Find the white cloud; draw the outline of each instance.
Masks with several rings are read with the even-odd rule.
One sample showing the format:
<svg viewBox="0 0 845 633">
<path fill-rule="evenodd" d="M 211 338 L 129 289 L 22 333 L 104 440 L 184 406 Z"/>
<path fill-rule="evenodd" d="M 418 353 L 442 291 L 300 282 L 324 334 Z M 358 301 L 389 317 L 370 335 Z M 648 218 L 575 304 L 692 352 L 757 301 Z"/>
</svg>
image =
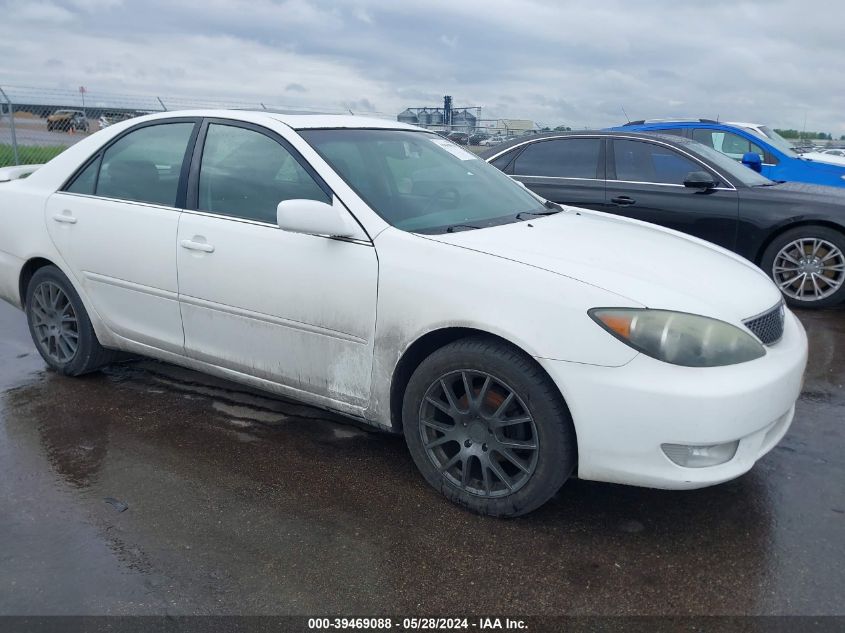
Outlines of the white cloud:
<svg viewBox="0 0 845 633">
<path fill-rule="evenodd" d="M 65 23 L 74 20 L 74 14 L 67 9 L 51 2 L 37 2 L 18 2 L 8 5 L 3 11 L 4 19 L 11 23 L 19 21 L 23 24 L 32 23 Z"/>
<path fill-rule="evenodd" d="M 92 13 L 99 11 L 120 7 L 124 4 L 123 0 L 67 0 L 70 6 L 85 12 Z"/>
<path fill-rule="evenodd" d="M 609 0 L 591 4 L 558 1 L 436 0 L 420 3 L 373 0 L 339 3 L 324 0 L 155 0 L 119 4 L 119 0 L 6 1 L 0 26 L 1 84 L 75 88 L 82 83 L 92 91 L 192 95 L 223 99 L 340 109 L 347 103 L 395 114 L 407 106 L 434 105 L 450 93 L 458 105 L 481 105 L 483 117 L 510 116 L 575 127 L 611 125 L 623 121 L 622 106 L 631 118 L 703 116 L 759 121 L 780 127 L 801 127 L 806 112 L 808 129 L 845 134 L 845 41 L 834 17 L 841 15 L 841 0 L 814 0 L 810 2 L 710 0 L 706 6 L 669 0 Z M 57 66 L 51 59 L 77 61 Z"/>
</svg>

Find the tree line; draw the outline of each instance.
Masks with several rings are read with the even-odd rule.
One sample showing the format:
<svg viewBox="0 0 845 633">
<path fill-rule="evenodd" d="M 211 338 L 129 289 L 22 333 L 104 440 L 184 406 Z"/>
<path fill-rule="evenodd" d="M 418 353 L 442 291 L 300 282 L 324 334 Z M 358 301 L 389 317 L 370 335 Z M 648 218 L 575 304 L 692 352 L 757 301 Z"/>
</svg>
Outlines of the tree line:
<svg viewBox="0 0 845 633">
<path fill-rule="evenodd" d="M 822 140 L 833 140 L 833 136 L 829 133 L 800 131 L 792 129 L 775 129 L 774 131 L 787 139 L 799 139 Z M 845 135 L 841 135 L 839 140 L 845 140 Z"/>
</svg>

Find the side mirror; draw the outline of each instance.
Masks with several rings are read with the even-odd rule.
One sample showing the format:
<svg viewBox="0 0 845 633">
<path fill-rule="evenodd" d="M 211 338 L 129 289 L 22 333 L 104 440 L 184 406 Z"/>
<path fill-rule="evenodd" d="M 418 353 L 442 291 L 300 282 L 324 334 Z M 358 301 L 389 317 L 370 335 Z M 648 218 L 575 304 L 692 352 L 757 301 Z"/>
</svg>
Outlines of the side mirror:
<svg viewBox="0 0 845 633">
<path fill-rule="evenodd" d="M 684 187 L 706 190 L 714 188 L 719 184 L 716 182 L 711 174 L 705 171 L 693 171 L 688 174 L 684 180 Z"/>
<path fill-rule="evenodd" d="M 345 210 L 323 202 L 304 199 L 294 199 L 280 202 L 277 207 L 277 222 L 280 229 L 297 233 L 336 237 L 356 237 L 358 232 Z"/>
<path fill-rule="evenodd" d="M 759 173 L 761 172 L 762 168 L 762 160 L 759 154 L 755 152 L 746 152 L 742 158 L 742 164 Z"/>
</svg>

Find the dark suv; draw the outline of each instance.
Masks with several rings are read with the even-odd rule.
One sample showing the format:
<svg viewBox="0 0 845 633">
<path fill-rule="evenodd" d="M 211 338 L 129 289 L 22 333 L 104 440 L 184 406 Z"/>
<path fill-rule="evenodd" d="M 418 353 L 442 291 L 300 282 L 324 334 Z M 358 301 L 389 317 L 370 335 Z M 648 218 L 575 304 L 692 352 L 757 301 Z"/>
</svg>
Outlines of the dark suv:
<svg viewBox="0 0 845 633">
<path fill-rule="evenodd" d="M 48 131 L 58 130 L 65 131 L 88 131 L 89 127 L 87 118 L 83 111 L 69 110 L 57 110 L 47 117 L 47 127 Z"/>
<path fill-rule="evenodd" d="M 448 134 L 447 138 L 457 144 L 462 145 L 469 145 L 469 135 L 465 132 L 452 132 Z"/>
</svg>

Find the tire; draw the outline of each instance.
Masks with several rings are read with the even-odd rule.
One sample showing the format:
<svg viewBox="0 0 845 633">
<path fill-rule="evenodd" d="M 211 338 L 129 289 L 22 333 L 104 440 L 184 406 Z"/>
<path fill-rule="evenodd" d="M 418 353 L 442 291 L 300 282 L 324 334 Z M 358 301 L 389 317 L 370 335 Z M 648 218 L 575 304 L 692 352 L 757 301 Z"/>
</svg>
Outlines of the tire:
<svg viewBox="0 0 845 633">
<path fill-rule="evenodd" d="M 91 372 L 117 359 L 117 353 L 102 347 L 97 338 L 81 299 L 66 276 L 56 266 L 46 266 L 37 270 L 30 281 L 26 290 L 25 309 L 30 332 L 36 347 L 44 360 L 52 368 L 63 375 L 76 376 Z"/>
<path fill-rule="evenodd" d="M 793 228 L 786 231 L 775 238 L 765 251 L 761 260 L 761 267 L 779 287 L 790 306 L 804 308 L 822 308 L 837 305 L 845 301 L 845 234 L 829 227 L 810 225 Z"/>
<path fill-rule="evenodd" d="M 501 517 L 519 516 L 535 510 L 551 498 L 571 475 L 576 464 L 577 446 L 571 416 L 557 388 L 533 359 L 503 342 L 487 337 L 473 337 L 454 342 L 439 349 L 426 358 L 412 374 L 404 395 L 402 416 L 405 439 L 415 463 L 428 483 L 453 502 L 479 514 Z"/>
</svg>

